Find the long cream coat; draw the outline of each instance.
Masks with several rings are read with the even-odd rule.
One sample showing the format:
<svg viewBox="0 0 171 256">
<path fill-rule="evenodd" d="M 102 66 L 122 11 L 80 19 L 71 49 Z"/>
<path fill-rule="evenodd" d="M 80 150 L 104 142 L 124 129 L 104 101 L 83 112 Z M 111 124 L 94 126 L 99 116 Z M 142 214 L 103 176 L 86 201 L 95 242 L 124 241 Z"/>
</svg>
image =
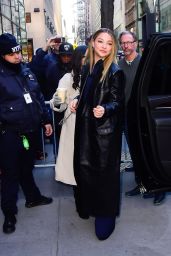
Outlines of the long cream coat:
<svg viewBox="0 0 171 256">
<path fill-rule="evenodd" d="M 72 86 L 73 82 L 73 78 L 72 73 L 68 73 L 63 76 L 59 82 L 58 88 L 66 88 L 67 92 L 66 103 L 61 104 L 58 108 L 54 107 L 53 102 L 53 98 L 50 102 L 51 108 L 55 111 L 61 112 L 65 110 L 66 109 L 64 117 L 64 124 L 63 122 L 60 138 L 59 144 L 58 155 L 56 160 L 55 171 L 55 179 L 58 181 L 68 184 L 72 185 L 76 185 L 73 168 L 73 161 L 74 143 L 75 121 L 75 113 L 71 113 L 69 106 L 70 101 L 78 95 L 78 90 L 74 90 Z"/>
</svg>

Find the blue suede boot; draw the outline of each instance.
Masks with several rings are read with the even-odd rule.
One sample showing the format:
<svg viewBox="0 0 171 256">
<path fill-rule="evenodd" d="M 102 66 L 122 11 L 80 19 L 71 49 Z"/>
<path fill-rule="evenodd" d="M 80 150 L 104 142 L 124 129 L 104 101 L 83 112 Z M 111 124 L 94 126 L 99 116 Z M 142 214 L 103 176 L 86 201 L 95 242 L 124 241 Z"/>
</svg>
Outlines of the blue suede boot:
<svg viewBox="0 0 171 256">
<path fill-rule="evenodd" d="M 115 217 L 96 217 L 95 220 L 95 231 L 96 235 L 99 240 L 104 240 L 106 239 L 111 235 L 115 228 Z"/>
</svg>

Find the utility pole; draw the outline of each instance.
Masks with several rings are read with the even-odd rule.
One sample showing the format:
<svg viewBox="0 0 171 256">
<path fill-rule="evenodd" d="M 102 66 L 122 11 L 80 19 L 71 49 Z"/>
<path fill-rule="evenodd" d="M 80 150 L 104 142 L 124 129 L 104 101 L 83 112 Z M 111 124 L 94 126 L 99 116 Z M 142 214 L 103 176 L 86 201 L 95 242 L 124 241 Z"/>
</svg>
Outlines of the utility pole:
<svg viewBox="0 0 171 256">
<path fill-rule="evenodd" d="M 114 7 L 114 0 L 101 0 L 101 27 L 104 28 L 108 28 L 112 30 L 113 30 L 113 23 Z"/>
</svg>

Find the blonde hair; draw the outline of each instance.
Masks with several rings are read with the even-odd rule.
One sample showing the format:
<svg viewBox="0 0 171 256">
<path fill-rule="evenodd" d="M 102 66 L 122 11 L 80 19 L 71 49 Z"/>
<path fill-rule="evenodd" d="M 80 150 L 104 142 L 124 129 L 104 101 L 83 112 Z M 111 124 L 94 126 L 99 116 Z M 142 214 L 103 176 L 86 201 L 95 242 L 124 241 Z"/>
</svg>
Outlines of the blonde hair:
<svg viewBox="0 0 171 256">
<path fill-rule="evenodd" d="M 112 50 L 110 54 L 104 59 L 103 66 L 103 70 L 102 75 L 100 81 L 103 81 L 105 78 L 110 66 L 111 66 L 112 62 L 117 62 L 116 60 L 116 56 L 117 48 L 116 39 L 114 35 L 113 31 L 107 28 L 101 28 L 93 34 L 91 40 L 89 44 L 88 51 L 87 51 L 85 63 L 89 63 L 90 67 L 90 72 L 91 74 L 94 64 L 94 50 L 92 44 L 93 41 L 102 33 L 106 33 L 110 35 L 113 40 Z"/>
</svg>

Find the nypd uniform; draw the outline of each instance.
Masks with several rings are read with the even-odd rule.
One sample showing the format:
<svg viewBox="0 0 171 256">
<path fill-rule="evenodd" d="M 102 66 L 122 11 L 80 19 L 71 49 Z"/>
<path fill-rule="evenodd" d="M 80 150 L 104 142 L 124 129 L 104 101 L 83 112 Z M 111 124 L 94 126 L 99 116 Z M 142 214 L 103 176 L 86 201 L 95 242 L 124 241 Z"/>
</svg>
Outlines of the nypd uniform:
<svg viewBox="0 0 171 256">
<path fill-rule="evenodd" d="M 14 216 L 17 212 L 17 206 L 16 206 L 18 190 L 20 185 L 24 193 L 26 200 L 26 205 L 30 202 L 40 202 L 43 197 L 35 183 L 32 171 L 34 166 L 35 152 L 35 143 L 37 139 L 37 132 L 40 127 L 41 123 L 45 125 L 50 123 L 49 116 L 45 106 L 44 99 L 40 91 L 37 81 L 31 71 L 20 63 L 18 64 L 13 64 L 6 61 L 2 56 L 11 53 L 20 51 L 20 47 L 17 43 L 15 38 L 12 34 L 5 33 L 0 36 L 0 169 L 2 170 L 1 189 L 1 207 L 5 216 Z M 50 198 L 44 204 L 53 201 Z"/>
</svg>

